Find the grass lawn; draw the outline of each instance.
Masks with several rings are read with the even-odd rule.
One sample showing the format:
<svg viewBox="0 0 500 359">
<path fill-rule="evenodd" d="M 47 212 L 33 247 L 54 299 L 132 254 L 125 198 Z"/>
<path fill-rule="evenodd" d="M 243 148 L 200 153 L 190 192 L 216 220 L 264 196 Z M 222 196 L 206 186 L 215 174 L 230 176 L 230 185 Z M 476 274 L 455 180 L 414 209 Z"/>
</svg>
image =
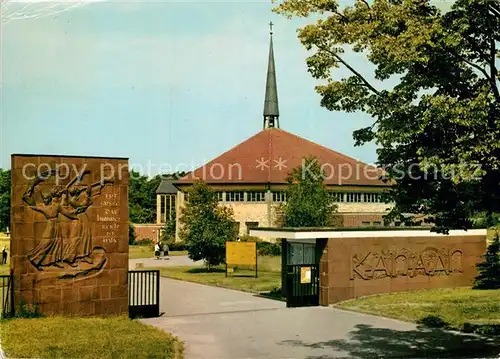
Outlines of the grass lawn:
<svg viewBox="0 0 500 359">
<path fill-rule="evenodd" d="M 277 287 L 281 287 L 281 257 L 258 256 L 258 278 L 255 278 L 255 270 L 243 267 L 236 268 L 234 273 L 229 273 L 227 278 L 225 275 L 225 267 L 221 266 L 214 268 L 209 272 L 203 267 L 169 267 L 159 268 L 162 276 L 188 281 L 204 284 L 257 293 L 270 291 Z"/>
<path fill-rule="evenodd" d="M 153 258 L 154 256 L 154 249 L 151 247 L 147 245 L 130 245 L 129 248 L 129 258 L 131 259 L 148 258 Z M 176 256 L 187 255 L 187 251 L 170 251 L 168 256 Z"/>
<path fill-rule="evenodd" d="M 3 349 L 9 358 L 110 358 L 183 358 L 183 343 L 178 339 L 160 329 L 131 320 L 126 317 L 102 318 L 78 318 L 46 317 L 48 318 L 24 319 L 15 319 L 3 321 L 1 326 L 2 344 Z"/>
<path fill-rule="evenodd" d="M 421 322 L 425 318 L 438 317 L 445 322 L 444 326 L 450 329 L 463 330 L 465 323 L 478 324 L 500 324 L 500 290 L 473 290 L 469 288 L 456 288 L 454 289 L 436 289 L 386 294 L 363 297 L 338 303 L 336 306 L 344 309 L 373 314 L 389 317 L 406 321 Z"/>
</svg>

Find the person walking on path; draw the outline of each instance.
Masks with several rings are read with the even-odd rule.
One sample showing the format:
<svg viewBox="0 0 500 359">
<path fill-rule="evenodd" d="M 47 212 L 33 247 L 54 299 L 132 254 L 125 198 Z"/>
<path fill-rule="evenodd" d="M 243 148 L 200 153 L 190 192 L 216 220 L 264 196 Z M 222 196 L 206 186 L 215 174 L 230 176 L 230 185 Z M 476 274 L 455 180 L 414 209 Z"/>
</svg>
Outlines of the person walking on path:
<svg viewBox="0 0 500 359">
<path fill-rule="evenodd" d="M 160 247 L 159 243 L 156 243 L 155 246 L 155 255 L 157 259 L 159 259 L 160 253 Z"/>
<path fill-rule="evenodd" d="M 4 246 L 2 252 L 1 264 L 6 264 L 7 262 L 7 250 L 6 246 Z"/>
</svg>

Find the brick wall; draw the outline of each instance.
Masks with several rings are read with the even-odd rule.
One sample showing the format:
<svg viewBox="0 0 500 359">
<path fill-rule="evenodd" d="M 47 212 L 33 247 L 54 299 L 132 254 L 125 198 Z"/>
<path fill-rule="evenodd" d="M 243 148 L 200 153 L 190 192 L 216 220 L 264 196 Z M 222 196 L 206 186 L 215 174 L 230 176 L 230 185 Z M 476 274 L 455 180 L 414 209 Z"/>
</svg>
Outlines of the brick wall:
<svg viewBox="0 0 500 359">
<path fill-rule="evenodd" d="M 143 240 L 148 239 L 153 240 L 151 241 L 156 242 L 158 237 L 157 237 L 159 232 L 161 236 L 161 231 L 164 226 L 161 224 L 133 224 L 135 231 L 136 237 L 136 241 L 139 242 Z"/>
<path fill-rule="evenodd" d="M 128 175 L 128 159 L 12 155 L 11 250 L 11 264 L 14 274 L 14 298 L 17 311 L 22 304 L 31 309 L 36 304 L 44 315 L 113 315 L 128 313 Z M 39 182 L 34 180 L 38 173 L 49 170 L 58 170 Z M 103 178 L 110 181 L 102 185 Z M 76 177 L 83 174 L 80 180 Z"/>
<path fill-rule="evenodd" d="M 355 202 L 341 202 L 337 204 L 338 212 L 343 213 L 382 213 L 387 212 L 387 209 L 394 206 L 389 204 L 383 203 L 377 203 Z"/>
<path fill-rule="evenodd" d="M 378 221 L 382 227 L 384 223 L 383 218 L 384 214 L 380 213 L 378 214 L 341 214 L 340 216 L 342 220 L 341 222 L 343 227 L 354 227 L 371 226 L 375 226 Z"/>
</svg>

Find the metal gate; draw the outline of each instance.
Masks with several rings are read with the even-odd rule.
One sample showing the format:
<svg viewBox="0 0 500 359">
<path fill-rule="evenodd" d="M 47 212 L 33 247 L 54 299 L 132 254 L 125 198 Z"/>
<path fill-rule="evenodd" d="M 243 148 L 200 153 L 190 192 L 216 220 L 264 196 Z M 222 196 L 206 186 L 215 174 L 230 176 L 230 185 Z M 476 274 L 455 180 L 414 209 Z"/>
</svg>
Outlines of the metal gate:
<svg viewBox="0 0 500 359">
<path fill-rule="evenodd" d="M 12 273 L 9 275 L 0 275 L 0 298 L 1 302 L 0 303 L 0 316 L 3 318 L 10 317 L 14 316 L 14 304 L 13 300 L 14 290 L 13 281 L 13 277 Z"/>
<path fill-rule="evenodd" d="M 129 299 L 129 318 L 145 318 L 158 317 L 160 314 L 159 308 L 160 298 L 160 275 L 159 270 L 137 270 L 137 271 L 128 271 Z"/>
<path fill-rule="evenodd" d="M 287 307 L 319 306 L 319 258 L 316 247 L 316 243 L 303 243 L 284 241 L 283 246 L 282 258 L 284 274 L 282 280 L 282 286 L 286 297 Z"/>
<path fill-rule="evenodd" d="M 319 266 L 310 264 L 302 264 L 300 265 L 289 265 L 287 275 L 287 294 L 286 298 L 287 302 L 287 307 L 319 306 Z"/>
</svg>

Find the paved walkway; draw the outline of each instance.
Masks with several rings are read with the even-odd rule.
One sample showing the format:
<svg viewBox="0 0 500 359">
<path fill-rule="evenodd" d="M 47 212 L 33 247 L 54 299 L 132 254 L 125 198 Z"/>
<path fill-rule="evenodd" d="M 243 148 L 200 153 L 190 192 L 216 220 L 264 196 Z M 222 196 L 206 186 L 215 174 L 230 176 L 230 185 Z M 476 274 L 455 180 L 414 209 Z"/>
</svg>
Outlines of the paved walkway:
<svg viewBox="0 0 500 359">
<path fill-rule="evenodd" d="M 285 308 L 284 303 L 258 297 L 248 293 L 161 278 L 161 309 L 163 317 L 141 320 L 175 334 L 186 343 L 185 359 L 302 358 L 392 358 L 454 357 L 458 358 L 475 357 L 497 357 L 500 348 L 492 348 L 489 343 L 474 336 L 469 336 L 457 333 L 419 328 L 414 324 L 322 307 L 296 308 Z"/>
<path fill-rule="evenodd" d="M 171 256 L 166 258 L 156 259 L 156 257 L 145 258 L 135 259 L 129 259 L 129 269 L 136 269 L 136 265 L 139 263 L 142 263 L 144 267 L 155 267 L 178 266 L 202 266 L 204 261 L 193 261 L 186 256 Z"/>
</svg>

